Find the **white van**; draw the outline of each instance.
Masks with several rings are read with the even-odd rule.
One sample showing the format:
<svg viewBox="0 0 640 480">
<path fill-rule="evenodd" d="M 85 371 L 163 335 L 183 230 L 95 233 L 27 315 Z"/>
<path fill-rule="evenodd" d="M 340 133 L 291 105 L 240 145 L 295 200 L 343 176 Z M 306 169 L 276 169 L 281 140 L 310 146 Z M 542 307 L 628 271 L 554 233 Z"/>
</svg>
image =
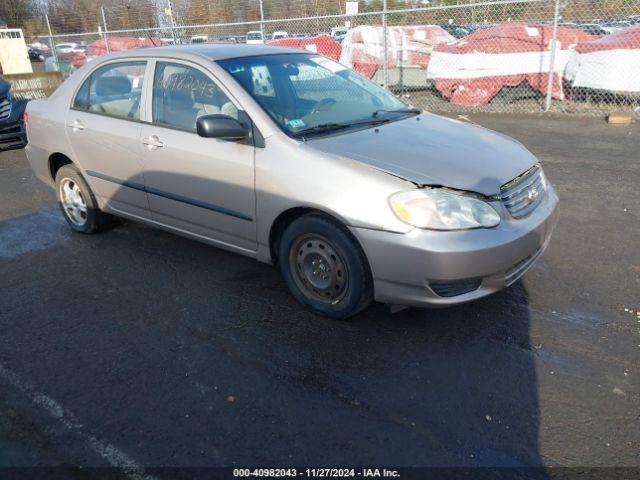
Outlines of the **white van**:
<svg viewBox="0 0 640 480">
<path fill-rule="evenodd" d="M 272 34 L 272 40 L 277 40 L 282 39 L 290 37 L 289 36 L 288 32 L 284 31 L 277 31 Z"/>
</svg>

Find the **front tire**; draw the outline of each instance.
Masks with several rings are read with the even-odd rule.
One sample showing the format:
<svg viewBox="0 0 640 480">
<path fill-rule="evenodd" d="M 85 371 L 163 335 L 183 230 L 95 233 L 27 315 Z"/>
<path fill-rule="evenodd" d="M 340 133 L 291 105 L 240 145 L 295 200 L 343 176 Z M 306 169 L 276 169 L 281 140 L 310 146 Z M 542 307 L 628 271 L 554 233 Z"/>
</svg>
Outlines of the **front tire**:
<svg viewBox="0 0 640 480">
<path fill-rule="evenodd" d="M 297 219 L 288 226 L 282 235 L 278 247 L 278 255 L 280 270 L 289 288 L 296 299 L 315 313 L 335 319 L 346 319 L 356 314 L 368 306 L 373 298 L 373 284 L 368 263 L 365 256 L 356 240 L 344 226 L 325 216 L 318 214 L 309 214 Z"/>
<path fill-rule="evenodd" d="M 58 202 L 63 215 L 71 228 L 76 232 L 88 234 L 95 233 L 109 228 L 113 223 L 113 217 L 99 210 L 97 202 L 93 193 L 79 171 L 74 165 L 69 164 L 61 167 L 56 174 L 56 187 Z"/>
</svg>

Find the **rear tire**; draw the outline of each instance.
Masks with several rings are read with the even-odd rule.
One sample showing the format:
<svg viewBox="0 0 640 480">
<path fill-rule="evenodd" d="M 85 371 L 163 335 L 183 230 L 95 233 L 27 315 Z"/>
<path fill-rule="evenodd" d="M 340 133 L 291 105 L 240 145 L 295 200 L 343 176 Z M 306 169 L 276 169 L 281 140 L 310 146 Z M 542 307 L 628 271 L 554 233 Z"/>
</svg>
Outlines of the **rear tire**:
<svg viewBox="0 0 640 480">
<path fill-rule="evenodd" d="M 373 298 L 373 283 L 368 263 L 365 256 L 356 240 L 345 227 L 328 217 L 318 214 L 308 214 L 293 221 L 283 232 L 278 245 L 278 255 L 280 270 L 293 296 L 302 304 L 315 313 L 335 319 L 346 319 L 358 313 L 369 305 Z"/>
<path fill-rule="evenodd" d="M 77 168 L 71 164 L 63 165 L 57 172 L 55 182 L 58 202 L 64 217 L 72 229 L 77 232 L 87 234 L 96 233 L 111 227 L 114 223 L 114 217 L 99 210 L 98 204 L 93 193 Z"/>
</svg>

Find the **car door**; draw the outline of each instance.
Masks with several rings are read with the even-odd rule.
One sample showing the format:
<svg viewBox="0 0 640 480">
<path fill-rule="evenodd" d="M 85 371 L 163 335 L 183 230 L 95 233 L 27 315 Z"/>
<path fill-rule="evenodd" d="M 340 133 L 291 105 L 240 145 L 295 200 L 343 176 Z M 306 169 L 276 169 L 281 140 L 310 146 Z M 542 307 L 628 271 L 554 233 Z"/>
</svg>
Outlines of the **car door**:
<svg viewBox="0 0 640 480">
<path fill-rule="evenodd" d="M 140 118 L 143 100 L 147 61 L 113 61 L 97 68 L 83 81 L 66 116 L 67 135 L 73 151 L 95 194 L 103 200 L 114 211 L 145 218 L 150 217 L 144 184 L 142 150 L 140 141 L 142 125 Z"/>
<path fill-rule="evenodd" d="M 196 65 L 185 62 L 156 60 L 154 67 L 154 78 L 146 110 L 152 121 L 142 127 L 143 158 L 149 205 L 153 219 L 164 225 L 210 239 L 217 243 L 247 251 L 256 251 L 254 172 L 254 148 L 251 142 L 239 142 L 200 137 L 196 132 L 196 118 L 208 114 L 224 114 L 237 119 L 247 117 L 207 71 Z"/>
</svg>

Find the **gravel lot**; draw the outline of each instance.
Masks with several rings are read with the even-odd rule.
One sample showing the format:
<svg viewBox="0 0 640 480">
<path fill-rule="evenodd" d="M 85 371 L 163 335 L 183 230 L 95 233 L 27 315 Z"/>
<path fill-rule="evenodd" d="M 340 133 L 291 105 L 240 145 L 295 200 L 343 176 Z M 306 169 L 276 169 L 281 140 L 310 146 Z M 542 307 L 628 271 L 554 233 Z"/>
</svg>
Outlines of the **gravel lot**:
<svg viewBox="0 0 640 480">
<path fill-rule="evenodd" d="M 83 236 L 70 232 L 56 207 L 53 192 L 33 178 L 22 151 L 0 152 L 0 466 L 115 466 L 131 477 L 155 466 L 502 466 L 637 467 L 627 473 L 640 476 L 640 182 L 640 126 L 608 126 L 600 120 L 511 116 L 470 116 L 470 120 L 513 136 L 538 155 L 561 198 L 561 218 L 548 251 L 522 280 L 501 294 L 467 305 L 443 310 L 407 310 L 393 315 L 377 304 L 346 324 L 316 317 L 294 302 L 274 267 L 130 222 L 101 235 Z"/>
</svg>

